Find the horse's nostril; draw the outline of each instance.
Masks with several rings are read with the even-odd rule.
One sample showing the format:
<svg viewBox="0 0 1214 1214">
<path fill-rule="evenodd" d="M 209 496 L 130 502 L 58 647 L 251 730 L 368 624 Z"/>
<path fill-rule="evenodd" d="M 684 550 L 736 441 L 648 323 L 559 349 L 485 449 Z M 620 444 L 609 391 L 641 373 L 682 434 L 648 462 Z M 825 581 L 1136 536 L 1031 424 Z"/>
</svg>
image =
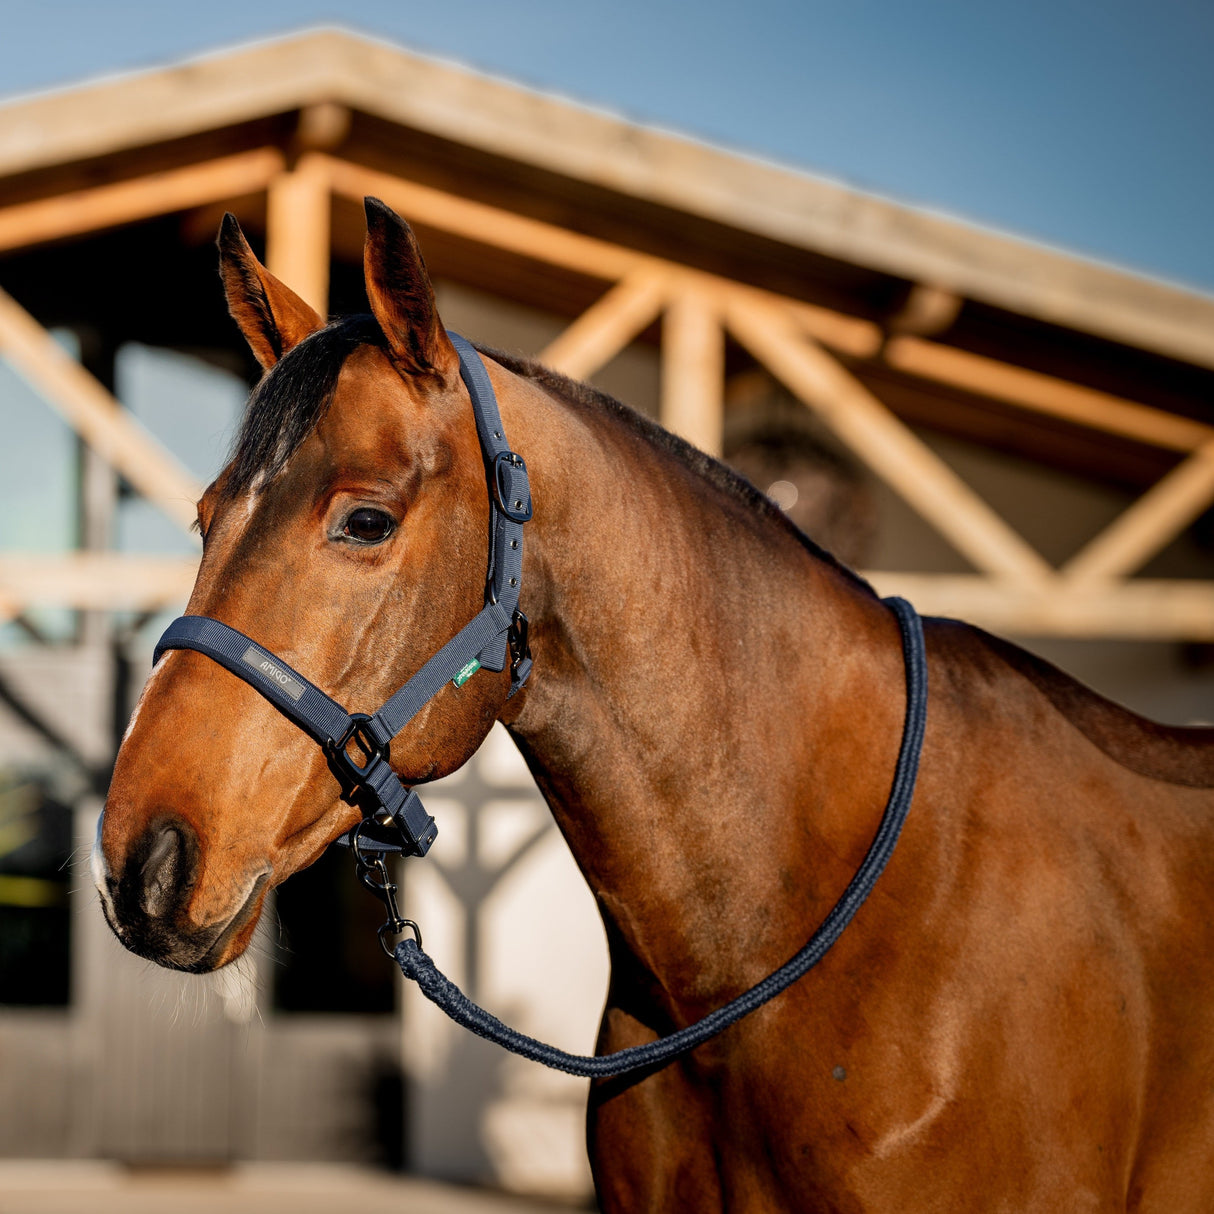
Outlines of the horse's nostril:
<svg viewBox="0 0 1214 1214">
<path fill-rule="evenodd" d="M 159 917 L 166 915 L 174 906 L 179 898 L 186 875 L 185 870 L 186 847 L 181 830 L 171 824 L 161 827 L 142 866 L 143 906 L 148 916 Z"/>
</svg>

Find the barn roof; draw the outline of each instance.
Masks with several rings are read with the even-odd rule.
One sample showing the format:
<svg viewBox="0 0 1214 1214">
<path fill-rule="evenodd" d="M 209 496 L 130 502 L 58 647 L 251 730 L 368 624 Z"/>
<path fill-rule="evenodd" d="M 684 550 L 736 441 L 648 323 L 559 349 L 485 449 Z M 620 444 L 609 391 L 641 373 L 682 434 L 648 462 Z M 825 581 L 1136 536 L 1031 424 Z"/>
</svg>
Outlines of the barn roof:
<svg viewBox="0 0 1214 1214">
<path fill-rule="evenodd" d="M 540 172 L 548 209 L 565 223 L 581 202 L 598 201 L 581 212 L 581 227 L 593 227 L 628 201 L 627 222 L 678 213 L 704 222 L 693 234 L 720 254 L 745 261 L 748 251 L 811 255 L 819 278 L 835 279 L 835 304 L 870 313 L 893 307 L 899 283 L 926 283 L 999 310 L 1205 367 L 1214 367 L 1214 298 L 861 192 L 809 174 L 648 127 L 342 30 L 322 29 L 213 54 L 179 64 L 16 100 L 0 106 L 0 203 L 38 195 L 44 185 L 68 186 L 74 165 L 81 181 L 120 175 L 153 148 L 162 162 L 221 132 L 247 131 L 314 103 L 338 102 L 365 118 L 363 138 L 390 158 L 393 138 L 432 172 L 446 144 L 446 174 L 453 172 L 452 148 L 464 149 L 456 168 L 489 178 L 507 162 L 514 170 L 482 184 L 489 193 L 518 195 L 518 169 Z M 655 239 L 677 243 L 668 224 L 656 223 Z"/>
<path fill-rule="evenodd" d="M 274 271 L 322 310 L 363 310 L 363 196 L 376 193 L 414 223 L 435 279 L 493 295 L 530 320 L 541 360 L 580 379 L 599 373 L 633 342 L 657 346 L 655 410 L 663 422 L 709 452 L 723 453 L 730 429 L 788 405 L 839 444 L 940 533 L 955 556 L 918 574 L 869 570 L 883 591 L 908 595 L 925 611 L 969 617 L 1002 631 L 1214 639 L 1214 585 L 1169 547 L 1214 501 L 1214 299 L 596 111 L 338 30 L 318 30 L 0 105 L 0 350 L 138 492 L 184 527 L 198 487 L 108 393 L 118 348 L 131 341 L 174 348 L 255 374 L 225 313 L 215 268 L 213 238 L 223 211 L 235 211 Z M 1018 529 L 1040 526 L 1022 485 L 1001 515 L 914 427 L 1086 478 L 1126 507 L 1093 536 L 1075 535 L 1048 559 Z M 149 609 L 188 586 L 189 569 L 97 550 L 73 555 L 40 572 L 0 556 L 0 616 L 40 602 Z M 48 330 L 73 327 L 85 367 L 65 357 Z"/>
</svg>

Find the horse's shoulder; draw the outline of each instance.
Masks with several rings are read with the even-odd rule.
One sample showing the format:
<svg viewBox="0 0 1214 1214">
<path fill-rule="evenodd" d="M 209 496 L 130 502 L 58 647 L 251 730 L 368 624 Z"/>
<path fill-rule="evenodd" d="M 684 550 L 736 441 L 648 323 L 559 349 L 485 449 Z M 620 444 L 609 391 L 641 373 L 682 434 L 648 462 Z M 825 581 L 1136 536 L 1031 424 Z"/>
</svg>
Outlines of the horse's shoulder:
<svg viewBox="0 0 1214 1214">
<path fill-rule="evenodd" d="M 950 620 L 927 620 L 929 644 L 937 662 L 959 685 L 977 678 L 999 693 L 1000 685 L 1007 686 L 1007 680 L 1024 680 L 1076 729 L 1110 758 L 1132 771 L 1150 778 L 1191 787 L 1214 788 L 1214 728 L 1165 726 L 1138 715 L 1099 694 L 1045 660 L 1015 645 L 969 625 Z"/>
</svg>

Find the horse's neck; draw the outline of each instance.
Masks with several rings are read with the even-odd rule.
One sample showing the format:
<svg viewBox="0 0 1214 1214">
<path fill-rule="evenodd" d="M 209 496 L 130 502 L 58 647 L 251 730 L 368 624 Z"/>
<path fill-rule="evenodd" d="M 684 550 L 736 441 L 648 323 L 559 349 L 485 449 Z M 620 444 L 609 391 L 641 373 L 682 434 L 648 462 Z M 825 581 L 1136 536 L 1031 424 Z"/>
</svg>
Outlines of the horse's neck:
<svg viewBox="0 0 1214 1214">
<path fill-rule="evenodd" d="M 903 685 L 895 626 L 870 594 L 805 549 L 796 537 L 609 416 L 574 416 L 568 406 L 526 450 L 537 502 L 524 581 L 524 608 L 531 614 L 536 661 L 532 682 L 509 722 L 603 911 L 616 958 L 634 959 L 671 996 L 686 1004 L 711 1003 L 790 956 L 842 889 L 862 857 L 882 809 L 899 742 Z"/>
</svg>

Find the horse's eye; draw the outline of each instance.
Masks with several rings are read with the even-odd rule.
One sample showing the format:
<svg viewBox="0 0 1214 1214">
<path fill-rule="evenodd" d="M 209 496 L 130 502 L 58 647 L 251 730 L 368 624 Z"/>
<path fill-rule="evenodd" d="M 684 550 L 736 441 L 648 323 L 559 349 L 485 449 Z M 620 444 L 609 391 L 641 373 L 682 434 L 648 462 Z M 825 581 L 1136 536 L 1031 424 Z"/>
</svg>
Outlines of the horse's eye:
<svg viewBox="0 0 1214 1214">
<path fill-rule="evenodd" d="M 346 521 L 342 534 L 347 537 L 363 543 L 379 543 L 386 539 L 394 529 L 394 520 L 384 512 L 369 508 L 360 508 L 352 513 Z"/>
</svg>

